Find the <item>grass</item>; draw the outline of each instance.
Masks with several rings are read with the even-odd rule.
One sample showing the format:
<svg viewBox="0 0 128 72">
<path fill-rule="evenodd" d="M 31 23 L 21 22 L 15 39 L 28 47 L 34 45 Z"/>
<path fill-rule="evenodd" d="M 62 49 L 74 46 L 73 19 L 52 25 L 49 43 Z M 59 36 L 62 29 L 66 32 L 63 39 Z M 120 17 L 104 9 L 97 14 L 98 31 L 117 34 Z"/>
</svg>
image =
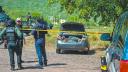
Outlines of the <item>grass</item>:
<svg viewBox="0 0 128 72">
<path fill-rule="evenodd" d="M 101 41 L 100 39 L 101 34 L 103 33 L 112 33 L 113 27 L 105 27 L 101 26 L 99 27 L 98 27 L 87 29 L 87 32 L 93 32 L 95 33 L 93 34 L 89 34 L 89 38 L 90 44 L 91 46 L 100 47 L 104 47 L 108 46 L 110 42 L 108 41 Z M 98 34 L 94 32 L 97 32 L 102 33 L 100 34 Z"/>
</svg>

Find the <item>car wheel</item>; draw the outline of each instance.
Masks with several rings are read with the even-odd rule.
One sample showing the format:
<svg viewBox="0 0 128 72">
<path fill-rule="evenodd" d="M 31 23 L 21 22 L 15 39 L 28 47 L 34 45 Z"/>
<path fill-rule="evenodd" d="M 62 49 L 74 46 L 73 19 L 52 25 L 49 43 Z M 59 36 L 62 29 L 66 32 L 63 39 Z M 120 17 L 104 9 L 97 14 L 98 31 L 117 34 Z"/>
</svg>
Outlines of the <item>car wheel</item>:
<svg viewBox="0 0 128 72">
<path fill-rule="evenodd" d="M 87 48 L 87 50 L 82 52 L 84 53 L 82 54 L 89 54 L 90 48 Z"/>
<path fill-rule="evenodd" d="M 88 54 L 89 54 L 90 48 L 88 48 L 86 52 Z"/>
<path fill-rule="evenodd" d="M 86 48 L 88 49 L 85 51 L 87 55 L 89 53 L 90 49 L 90 44 L 88 43 Z"/>
<path fill-rule="evenodd" d="M 60 51 L 62 50 L 57 48 L 56 51 L 56 53 L 61 54 L 62 52 Z"/>
<path fill-rule="evenodd" d="M 4 49 L 7 49 L 7 44 L 4 44 Z"/>
</svg>

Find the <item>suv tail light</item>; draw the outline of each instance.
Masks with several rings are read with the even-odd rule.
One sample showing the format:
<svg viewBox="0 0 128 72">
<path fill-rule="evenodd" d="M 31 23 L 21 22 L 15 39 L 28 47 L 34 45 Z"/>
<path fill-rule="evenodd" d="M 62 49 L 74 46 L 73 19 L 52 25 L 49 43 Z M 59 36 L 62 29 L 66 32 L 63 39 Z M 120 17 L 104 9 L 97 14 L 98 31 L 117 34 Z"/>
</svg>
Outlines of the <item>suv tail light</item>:
<svg viewBox="0 0 128 72">
<path fill-rule="evenodd" d="M 120 72 L 128 72 L 128 60 L 121 60 L 120 63 Z"/>
</svg>

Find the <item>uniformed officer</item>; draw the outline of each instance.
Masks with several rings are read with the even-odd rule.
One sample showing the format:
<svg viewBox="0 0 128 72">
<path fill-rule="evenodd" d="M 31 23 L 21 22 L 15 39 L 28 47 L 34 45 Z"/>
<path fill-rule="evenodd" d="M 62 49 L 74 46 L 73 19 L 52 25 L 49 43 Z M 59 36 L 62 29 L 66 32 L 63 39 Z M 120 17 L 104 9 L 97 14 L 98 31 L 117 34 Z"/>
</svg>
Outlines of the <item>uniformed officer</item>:
<svg viewBox="0 0 128 72">
<path fill-rule="evenodd" d="M 17 18 L 15 22 L 16 22 L 16 26 L 20 31 L 22 33 L 22 37 L 18 39 L 17 40 L 17 46 L 19 46 L 20 50 L 21 58 L 21 62 L 25 62 L 22 60 L 22 54 L 23 44 L 25 44 L 25 39 L 23 33 L 22 29 L 21 31 L 22 27 L 22 22 L 21 18 Z"/>
<path fill-rule="evenodd" d="M 13 20 L 8 20 L 7 23 L 7 27 L 6 27 L 0 32 L 0 36 L 2 39 L 3 35 L 6 35 L 7 41 L 7 47 L 9 52 L 10 62 L 11 70 L 15 70 L 15 66 L 14 53 L 16 53 L 17 59 L 18 69 L 22 69 L 21 61 L 20 48 L 17 47 L 17 40 L 16 42 L 17 38 L 21 38 L 21 33 L 19 29 L 15 27 L 15 21 Z"/>
</svg>

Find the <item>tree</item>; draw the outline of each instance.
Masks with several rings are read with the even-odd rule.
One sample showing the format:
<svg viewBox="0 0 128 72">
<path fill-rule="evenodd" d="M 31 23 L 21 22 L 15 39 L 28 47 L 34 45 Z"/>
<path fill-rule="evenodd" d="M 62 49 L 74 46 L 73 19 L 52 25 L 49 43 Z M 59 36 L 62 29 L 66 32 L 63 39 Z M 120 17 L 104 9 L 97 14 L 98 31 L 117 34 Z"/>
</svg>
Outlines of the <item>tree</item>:
<svg viewBox="0 0 128 72">
<path fill-rule="evenodd" d="M 53 2 L 49 4 L 56 3 L 58 2 L 61 6 L 62 11 L 64 9 L 66 9 L 67 13 L 71 14 L 74 13 L 75 10 L 78 10 L 79 18 L 85 18 L 83 19 L 88 20 L 92 17 L 94 17 L 94 20 L 98 20 L 97 19 L 100 15 L 102 19 L 102 22 L 99 24 L 103 25 L 101 24 L 107 25 L 111 22 L 115 22 L 115 21 L 121 13 L 125 11 L 126 9 L 127 11 L 127 6 L 128 0 L 47 0 Z"/>
</svg>

